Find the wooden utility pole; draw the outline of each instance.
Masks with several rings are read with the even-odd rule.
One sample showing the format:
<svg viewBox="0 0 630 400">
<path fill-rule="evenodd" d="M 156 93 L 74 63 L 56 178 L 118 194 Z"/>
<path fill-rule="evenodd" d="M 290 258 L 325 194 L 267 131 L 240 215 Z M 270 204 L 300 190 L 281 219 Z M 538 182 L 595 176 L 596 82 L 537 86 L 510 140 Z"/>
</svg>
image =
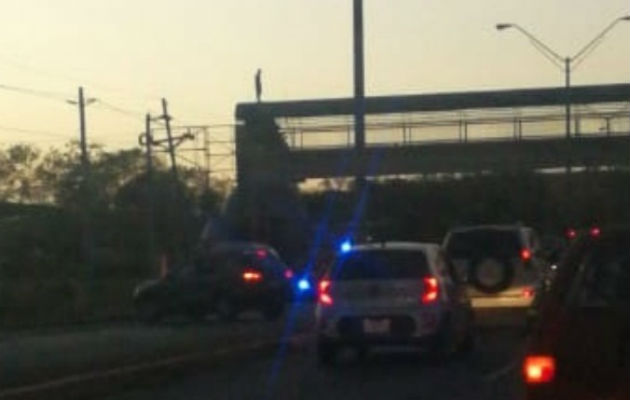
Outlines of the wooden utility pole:
<svg viewBox="0 0 630 400">
<path fill-rule="evenodd" d="M 80 136 L 81 158 L 81 163 L 84 175 L 86 176 L 89 168 L 89 159 L 88 154 L 86 134 L 85 111 L 85 100 L 82 86 L 78 88 L 78 101 L 80 125 Z"/>
<path fill-rule="evenodd" d="M 151 131 L 151 118 L 150 114 L 146 114 L 145 119 L 145 131 L 144 135 L 145 139 L 146 157 L 147 176 L 150 180 L 152 177 L 153 170 L 152 149 L 152 140 L 153 142 Z"/>
<path fill-rule="evenodd" d="M 167 106 L 167 102 L 165 98 L 162 98 L 162 109 L 163 113 L 162 118 L 164 119 L 168 141 L 168 151 L 170 156 L 171 162 L 171 167 L 173 175 L 177 182 L 178 175 L 176 162 L 175 151 L 170 123 L 171 118 L 168 113 Z"/>
<path fill-rule="evenodd" d="M 155 246 L 154 223 L 154 202 L 153 161 L 152 150 L 153 140 L 151 132 L 151 116 L 147 112 L 145 119 L 145 133 L 144 135 L 146 151 L 146 188 L 147 222 L 147 242 L 148 260 L 150 265 L 153 265 L 155 258 Z"/>
<path fill-rule="evenodd" d="M 203 146 L 204 150 L 205 182 L 205 186 L 208 191 L 210 188 L 211 180 L 210 182 L 211 167 L 210 138 L 210 132 L 206 126 L 203 130 L 203 142 L 204 142 Z"/>
<path fill-rule="evenodd" d="M 68 103 L 78 106 L 79 112 L 80 145 L 81 155 L 80 161 L 81 165 L 82 180 L 80 188 L 81 206 L 81 242 L 83 262 L 86 264 L 89 276 L 89 284 L 93 285 L 94 267 L 92 226 L 91 215 L 93 205 L 92 198 L 92 180 L 90 168 L 87 140 L 85 111 L 86 101 L 82 87 L 78 87 L 78 102 L 68 101 Z M 96 99 L 88 99 L 87 104 L 93 103 Z"/>
<path fill-rule="evenodd" d="M 82 174 L 81 196 L 82 206 L 82 240 L 84 263 L 85 261 L 91 274 L 93 271 L 92 242 L 91 216 L 92 202 L 91 177 L 86 132 L 86 126 L 85 109 L 86 103 L 83 88 L 79 86 L 78 91 L 79 122 L 80 134 L 81 164 Z"/>
</svg>

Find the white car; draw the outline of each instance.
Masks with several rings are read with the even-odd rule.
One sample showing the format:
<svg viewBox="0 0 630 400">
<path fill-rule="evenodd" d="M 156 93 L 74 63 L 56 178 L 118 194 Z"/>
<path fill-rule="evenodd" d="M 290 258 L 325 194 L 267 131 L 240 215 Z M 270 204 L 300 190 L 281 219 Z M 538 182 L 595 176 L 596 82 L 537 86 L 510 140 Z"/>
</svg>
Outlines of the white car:
<svg viewBox="0 0 630 400">
<path fill-rule="evenodd" d="M 372 346 L 411 346 L 425 349 L 440 355 L 446 355 L 458 350 L 466 350 L 473 347 L 473 311 L 465 290 L 452 279 L 451 271 L 438 244 L 399 242 L 361 244 L 344 250 L 337 258 L 325 277 L 318 284 L 318 304 L 316 310 L 317 352 L 320 363 L 327 364 L 335 360 L 337 351 L 343 346 L 353 346 L 363 355 Z"/>
</svg>

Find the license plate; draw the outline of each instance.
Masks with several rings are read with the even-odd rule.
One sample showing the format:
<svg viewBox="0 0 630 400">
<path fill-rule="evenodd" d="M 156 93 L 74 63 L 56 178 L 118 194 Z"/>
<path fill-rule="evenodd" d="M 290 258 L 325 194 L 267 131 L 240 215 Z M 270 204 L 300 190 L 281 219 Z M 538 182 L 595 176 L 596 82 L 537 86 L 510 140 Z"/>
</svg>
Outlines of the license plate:
<svg viewBox="0 0 630 400">
<path fill-rule="evenodd" d="M 390 327 L 391 323 L 389 319 L 363 319 L 363 329 L 364 333 L 369 334 L 386 334 L 390 332 Z"/>
</svg>

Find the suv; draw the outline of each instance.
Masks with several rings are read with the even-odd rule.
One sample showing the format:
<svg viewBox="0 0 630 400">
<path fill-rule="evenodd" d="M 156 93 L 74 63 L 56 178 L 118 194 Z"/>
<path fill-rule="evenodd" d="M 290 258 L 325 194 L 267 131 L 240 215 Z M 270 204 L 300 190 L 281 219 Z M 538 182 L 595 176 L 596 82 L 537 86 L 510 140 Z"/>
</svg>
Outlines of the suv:
<svg viewBox="0 0 630 400">
<path fill-rule="evenodd" d="M 528 399 L 628 399 L 629 329 L 628 295 L 630 260 L 630 228 L 626 228 L 593 229 L 575 240 L 558 266 L 556 276 L 541 302 L 539 316 L 533 329 L 523 364 L 523 374 Z"/>
<path fill-rule="evenodd" d="M 201 319 L 211 311 L 216 311 L 221 318 L 227 320 L 234 319 L 241 311 L 254 310 L 262 312 L 267 319 L 275 319 L 282 314 L 289 289 L 290 271 L 271 247 L 262 244 L 233 242 L 220 244 L 199 252 L 193 264 L 173 271 L 161 279 L 142 283 L 134 290 L 134 302 L 140 319 L 147 322 L 154 322 L 167 315 L 182 314 Z"/>
<path fill-rule="evenodd" d="M 481 306 L 484 300 L 490 300 L 492 306 L 529 306 L 535 290 L 540 283 L 544 262 L 538 257 L 539 241 L 533 229 L 521 226 L 503 225 L 489 225 L 453 229 L 445 237 L 443 247 L 449 259 L 454 265 L 458 278 L 469 283 L 469 295 Z"/>
<path fill-rule="evenodd" d="M 450 354 L 457 349 L 468 350 L 473 346 L 472 324 L 473 316 L 470 302 L 465 292 L 451 277 L 449 268 L 437 244 L 391 242 L 387 243 L 359 245 L 348 249 L 337 257 L 332 267 L 318 284 L 318 304 L 316 310 L 317 350 L 319 363 L 326 364 L 333 362 L 340 346 L 354 346 L 363 356 L 371 346 L 394 345 L 427 347 L 436 354 Z"/>
</svg>

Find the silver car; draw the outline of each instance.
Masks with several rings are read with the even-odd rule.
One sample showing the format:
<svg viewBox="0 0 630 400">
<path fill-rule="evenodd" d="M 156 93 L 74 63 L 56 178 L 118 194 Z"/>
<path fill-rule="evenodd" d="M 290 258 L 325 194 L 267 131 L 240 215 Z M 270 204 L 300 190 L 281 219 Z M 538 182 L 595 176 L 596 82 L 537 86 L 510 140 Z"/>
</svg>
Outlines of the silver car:
<svg viewBox="0 0 630 400">
<path fill-rule="evenodd" d="M 451 270 L 438 244 L 399 242 L 360 245 L 345 249 L 337 258 L 325 277 L 318 284 L 318 304 L 316 310 L 317 352 L 320 363 L 327 364 L 335 360 L 337 351 L 343 346 L 353 346 L 363 355 L 372 346 L 411 346 L 426 349 L 436 354 L 447 355 L 459 349 L 466 350 L 473 347 L 473 311 L 465 290 L 452 279 Z"/>
</svg>

